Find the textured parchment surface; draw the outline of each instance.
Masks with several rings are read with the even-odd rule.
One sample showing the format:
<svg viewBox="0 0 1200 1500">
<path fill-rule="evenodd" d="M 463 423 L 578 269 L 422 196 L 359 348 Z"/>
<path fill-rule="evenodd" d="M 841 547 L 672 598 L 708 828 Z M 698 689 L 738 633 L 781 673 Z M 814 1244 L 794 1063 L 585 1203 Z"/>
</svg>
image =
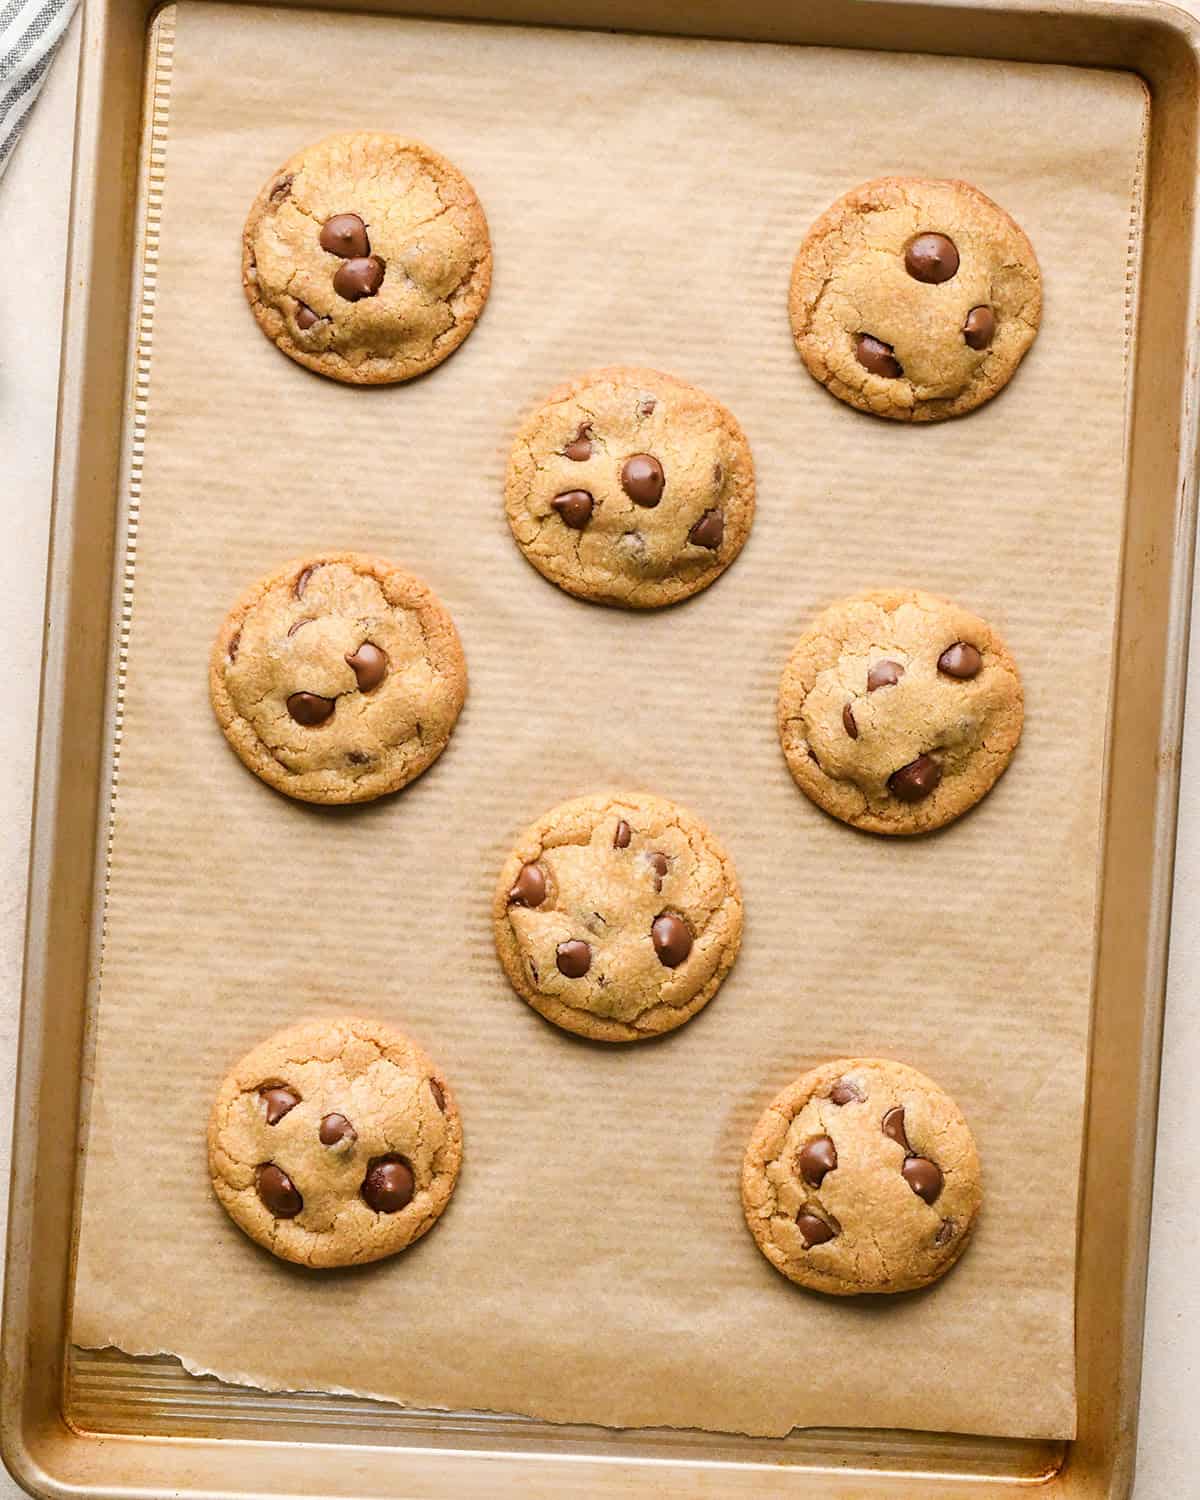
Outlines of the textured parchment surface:
<svg viewBox="0 0 1200 1500">
<path fill-rule="evenodd" d="M 1122 525 L 1126 282 L 1145 97 L 1133 77 L 1098 72 L 195 5 L 180 7 L 132 628 L 75 1309 L 78 1342 L 180 1354 L 190 1366 L 268 1387 L 338 1387 L 414 1402 L 621 1425 L 673 1424 L 773 1434 L 814 1422 L 1059 1437 L 1073 1431 L 1073 1251 L 1114 594 Z M 373 1012 L 408 1029 L 453 1079 L 465 1121 L 465 1169 L 452 1206 L 434 1233 L 400 1258 L 350 1273 L 311 1274 L 274 1262 L 232 1227 L 207 1188 L 202 1132 L 213 1092 L 231 1062 L 269 1030 L 309 1015 Z M 308 548 L 377 551 L 426 576 L 456 617 L 469 661 L 472 695 L 447 754 L 404 794 L 355 811 L 294 805 L 249 776 L 225 746 L 206 701 L 205 654 L 223 612 L 250 579 Z M 466 345 L 427 379 L 381 391 L 341 388 L 285 361 L 256 330 L 238 284 L 238 234 L 264 177 L 304 142 L 359 124 L 414 133 L 451 157 L 478 189 L 492 225 L 496 275 L 491 302 Z M 509 992 L 491 948 L 489 897 L 496 870 L 519 830 L 559 799 L 611 785 L 641 786 L 691 805 L 729 845 L 745 887 L 746 945 L 720 996 L 680 1033 L 630 1050 L 592 1046 L 556 1032 Z M 1046 278 L 1043 331 L 1008 391 L 971 417 L 918 431 L 866 418 L 835 402 L 805 375 L 791 343 L 785 304 L 792 254 L 809 222 L 848 186 L 884 172 L 966 177 L 997 199 L 1031 234 Z M 513 546 L 500 503 L 508 443 L 527 410 L 570 373 L 618 361 L 678 372 L 726 402 L 746 428 L 759 468 L 759 511 L 747 549 L 726 576 L 692 603 L 644 618 L 584 605 L 539 579 Z M 821 814 L 792 786 L 774 735 L 774 695 L 785 656 L 807 619 L 833 596 L 882 583 L 947 592 L 997 625 L 1024 671 L 1029 721 L 1012 770 L 980 808 L 943 833 L 915 843 L 860 836 Z M 926 1293 L 850 1306 L 803 1293 L 772 1272 L 743 1228 L 737 1190 L 742 1148 L 762 1107 L 786 1081 L 824 1056 L 895 1056 L 933 1075 L 961 1104 L 980 1143 L 987 1197 L 975 1245 L 946 1280 Z"/>
</svg>

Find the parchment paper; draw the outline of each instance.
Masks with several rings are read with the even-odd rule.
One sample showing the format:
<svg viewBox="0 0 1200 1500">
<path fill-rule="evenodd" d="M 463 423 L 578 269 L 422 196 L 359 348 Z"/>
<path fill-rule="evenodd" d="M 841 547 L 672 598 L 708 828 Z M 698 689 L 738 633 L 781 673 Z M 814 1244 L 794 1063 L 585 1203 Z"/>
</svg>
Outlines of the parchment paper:
<svg viewBox="0 0 1200 1500">
<path fill-rule="evenodd" d="M 434 1407 L 497 1409 L 560 1420 L 783 1433 L 794 1425 L 838 1423 L 1063 1438 L 1074 1429 L 1072 1326 L 1075 1213 L 1086 1064 L 1103 760 L 1123 494 L 1127 282 L 1145 98 L 1134 77 L 1091 71 L 194 5 L 179 7 L 147 440 L 76 1293 L 76 1341 L 181 1356 L 188 1366 L 268 1388 L 336 1387 Z M 447 754 L 405 793 L 355 811 L 294 804 L 255 781 L 227 750 L 206 701 L 206 652 L 223 612 L 249 579 L 317 547 L 356 547 L 399 559 L 430 580 L 458 620 L 470 666 L 471 698 Z M 367 1269 L 314 1275 L 276 1262 L 235 1230 L 209 1193 L 202 1136 L 212 1095 L 229 1064 L 264 1034 L 304 1016 L 378 1013 L 412 1031 L 453 1078 L 466 1122 L 466 1167 L 445 1221 L 409 1253 Z M 490 307 L 464 347 L 428 379 L 382 391 L 345 389 L 288 363 L 257 333 L 238 286 L 238 230 L 260 183 L 301 143 L 362 124 L 426 137 L 469 174 L 492 221 L 497 272 Z M 730 844 L 746 890 L 746 944 L 729 982 L 704 1014 L 663 1042 L 609 1050 L 563 1036 L 510 994 L 493 954 L 488 905 L 496 869 L 519 828 L 561 798 L 616 786 L 652 788 L 694 807 Z M 833 401 L 804 374 L 790 341 L 784 301 L 793 250 L 812 219 L 850 185 L 886 172 L 965 177 L 998 199 L 1032 235 L 1047 285 L 1042 334 L 1008 392 L 971 417 L 917 430 L 866 418 Z M 759 469 L 759 516 L 742 560 L 692 604 L 644 617 L 586 606 L 540 580 L 511 543 L 500 501 L 505 455 L 520 416 L 563 376 L 606 362 L 644 363 L 684 375 L 728 402 L 748 431 Z M 999 625 L 1025 673 L 1028 725 L 1013 769 L 981 807 L 941 835 L 914 842 L 860 836 L 821 814 L 793 788 L 775 738 L 774 695 L 787 650 L 814 611 L 840 593 L 889 582 L 952 594 Z M 896 1056 L 930 1072 L 960 1101 L 979 1139 L 988 1195 L 976 1244 L 943 1283 L 922 1294 L 849 1303 L 803 1293 L 773 1272 L 744 1230 L 736 1186 L 745 1140 L 762 1106 L 795 1073 L 830 1055 Z"/>
</svg>

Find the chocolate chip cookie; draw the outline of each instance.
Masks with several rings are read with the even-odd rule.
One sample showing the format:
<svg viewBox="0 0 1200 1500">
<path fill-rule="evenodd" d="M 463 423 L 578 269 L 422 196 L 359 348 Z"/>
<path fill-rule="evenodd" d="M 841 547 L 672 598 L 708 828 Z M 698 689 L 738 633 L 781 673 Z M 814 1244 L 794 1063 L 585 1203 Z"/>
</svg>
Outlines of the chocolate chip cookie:
<svg viewBox="0 0 1200 1500">
<path fill-rule="evenodd" d="M 613 367 L 593 371 L 558 387 L 521 427 L 510 458 L 505 496 L 508 521 L 520 549 L 539 572 L 568 592 L 586 600 L 631 608 L 653 608 L 677 602 L 707 587 L 731 564 L 747 539 L 754 515 L 755 472 L 746 438 L 730 411 L 683 380 L 648 369 Z"/>
<path fill-rule="evenodd" d="M 784 670 L 778 698 L 778 730 L 789 768 L 799 787 L 823 809 L 855 827 L 885 834 L 914 834 L 934 829 L 955 819 L 981 799 L 1007 768 L 1021 735 L 1024 699 L 1017 668 L 1002 640 L 986 622 L 947 600 L 916 590 L 872 590 L 845 599 L 824 610 L 797 643 Z"/>
<path fill-rule="evenodd" d="M 796 255 L 788 308 L 796 344 L 810 374 L 840 399 L 864 411 L 903 421 L 933 421 L 969 412 L 1004 387 L 1035 338 L 1041 315 L 1041 277 L 1035 253 L 1025 234 L 1003 209 L 968 182 L 886 177 L 860 186 L 837 201 L 811 228 Z"/>
<path fill-rule="evenodd" d="M 359 803 L 401 788 L 427 768 L 445 748 L 466 696 L 466 664 L 454 624 L 442 604 L 422 581 L 391 563 L 357 553 L 330 552 L 294 561 L 253 585 L 226 616 L 212 649 L 209 686 L 214 710 L 227 739 L 247 766 L 270 785 L 292 797 L 318 803 Z"/>
<path fill-rule="evenodd" d="M 811 1289 L 836 1295 L 901 1292 L 923 1286 L 942 1276 L 965 1250 L 981 1205 L 981 1172 L 974 1139 L 957 1105 L 932 1081 L 907 1065 L 883 1060 L 843 1059 L 812 1069 L 782 1091 L 762 1114 L 747 1148 L 742 1175 L 742 1200 L 746 1221 L 761 1252 L 789 1279 Z"/>
<path fill-rule="evenodd" d="M 513 988 L 535 1009 L 562 1028 L 593 1039 L 615 1042 L 645 1039 L 681 1026 L 711 1000 L 734 962 L 742 935 L 742 900 L 732 860 L 706 826 L 686 809 L 659 797 L 637 793 L 577 798 L 552 809 L 524 832 L 501 872 L 492 908 L 497 951 Z"/>
<path fill-rule="evenodd" d="M 462 1156 L 462 1127 L 447 1081 L 420 1048 L 395 1029 L 373 1020 L 340 1019 L 307 1022 L 276 1034 L 245 1055 L 220 1087 L 208 1129 L 209 1164 L 215 1194 L 232 1219 L 248 1236 L 280 1258 L 311 1267 L 342 1266 L 374 1261 L 404 1249 L 428 1230 L 444 1210 L 456 1184 Z"/>
<path fill-rule="evenodd" d="M 360 131 L 332 136 L 297 153 L 267 181 L 252 206 L 243 233 L 243 286 L 260 328 L 288 357 L 322 374 L 356 385 L 401 382 L 433 367 L 450 355 L 471 332 L 489 294 L 492 255 L 485 215 L 470 184 L 454 165 L 420 142 L 381 132 Z"/>
</svg>

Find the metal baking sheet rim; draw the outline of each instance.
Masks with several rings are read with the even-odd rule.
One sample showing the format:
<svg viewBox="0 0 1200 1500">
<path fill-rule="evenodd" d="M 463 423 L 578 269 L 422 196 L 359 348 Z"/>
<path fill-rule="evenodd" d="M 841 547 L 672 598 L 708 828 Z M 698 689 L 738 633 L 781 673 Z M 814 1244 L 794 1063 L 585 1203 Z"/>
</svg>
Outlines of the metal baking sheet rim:
<svg viewBox="0 0 1200 1500">
<path fill-rule="evenodd" d="M 312 1493 L 396 1496 L 396 1449 L 403 1449 L 408 1496 L 553 1493 L 606 1496 L 721 1494 L 903 1497 L 987 1497 L 1035 1482 L 1057 1497 L 1120 1497 L 1132 1487 L 1159 1064 L 1193 558 L 1200 339 L 1196 214 L 1200 85 L 1200 25 L 1168 4 L 1068 0 L 1049 12 L 1023 0 L 946 4 L 924 0 L 871 0 L 798 18 L 784 0 L 764 0 L 732 20 L 719 0 L 699 0 L 682 19 L 665 0 L 428 0 L 415 8 L 382 0 L 373 9 L 480 20 L 505 20 L 1118 67 L 1141 73 L 1151 94 L 1144 265 L 1133 349 L 1129 484 L 1112 710 L 1078 1272 L 1079 1437 L 1067 1445 L 999 1444 L 921 1434 L 807 1433 L 766 1444 L 708 1434 L 638 1434 L 434 1413 L 373 1417 L 371 1403 L 355 1402 L 342 1438 L 296 1409 L 281 1440 L 268 1416 L 253 1426 L 190 1422 L 188 1436 L 91 1433 L 68 1422 L 69 1323 L 78 1128 L 85 1104 L 86 998 L 98 948 L 97 854 L 107 829 L 104 769 L 115 729 L 113 682 L 125 596 L 116 502 L 137 470 L 137 404 L 144 309 L 134 297 L 154 241 L 154 151 L 163 126 L 150 73 L 155 9 L 145 0 L 85 0 L 34 816 L 2 1348 L 0 1441 L 6 1466 L 35 1495 L 131 1495 L 166 1491 L 193 1496 Z"/>
</svg>

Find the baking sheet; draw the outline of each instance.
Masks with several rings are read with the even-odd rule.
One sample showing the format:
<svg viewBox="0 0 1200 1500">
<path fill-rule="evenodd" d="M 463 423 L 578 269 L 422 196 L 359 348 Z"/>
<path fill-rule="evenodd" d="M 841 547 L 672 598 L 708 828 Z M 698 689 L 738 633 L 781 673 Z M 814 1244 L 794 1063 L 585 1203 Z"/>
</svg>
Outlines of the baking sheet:
<svg viewBox="0 0 1200 1500">
<path fill-rule="evenodd" d="M 1073 1262 L 1107 702 L 1124 491 L 1125 342 L 1145 95 L 1133 76 L 1080 70 L 195 5 L 178 8 L 147 434 L 76 1289 L 76 1342 L 179 1355 L 188 1366 L 264 1387 L 347 1389 L 422 1405 L 506 1410 L 557 1420 L 778 1433 L 806 1424 L 928 1428 L 1058 1438 L 1073 1432 Z M 285 558 L 330 545 L 382 552 L 427 576 L 456 616 L 470 664 L 472 696 L 447 754 L 404 794 L 358 810 L 304 808 L 258 784 L 227 751 L 207 705 L 204 662 L 221 614 L 247 581 Z M 409 1028 L 452 1077 L 466 1123 L 466 1167 L 443 1224 L 391 1263 L 319 1276 L 274 1262 L 230 1225 L 207 1189 L 202 1135 L 212 1094 L 231 1062 L 265 1033 L 305 1015 L 374 1012 Z M 254 329 L 237 280 L 238 230 L 259 183 L 301 143 L 362 124 L 422 135 L 463 167 L 488 209 L 497 260 L 492 301 L 466 346 L 429 378 L 385 391 L 350 391 L 290 365 Z M 693 806 L 731 846 L 746 891 L 747 941 L 730 980 L 703 1015 L 663 1042 L 610 1050 L 562 1036 L 509 993 L 492 952 L 488 902 L 496 869 L 521 826 L 564 796 L 620 785 L 650 788 Z M 841 190 L 884 171 L 964 176 L 997 198 L 1032 235 L 1047 280 L 1043 332 L 1010 390 L 970 418 L 920 431 L 868 419 L 830 400 L 801 370 L 786 327 L 786 277 L 804 228 Z M 978 810 L 942 834 L 913 843 L 861 837 L 820 814 L 791 785 L 774 736 L 774 696 L 784 657 L 809 615 L 840 592 L 908 582 L 955 596 L 1000 626 L 1025 672 L 1028 724 L 1013 770 Z M 584 606 L 539 579 L 512 546 L 499 502 L 507 447 L 520 416 L 564 375 L 613 361 L 655 365 L 694 380 L 733 407 L 759 465 L 759 516 L 743 557 L 690 604 L 645 618 Z M 903 1058 L 935 1076 L 963 1105 L 981 1146 L 987 1201 L 975 1245 L 947 1280 L 925 1293 L 845 1305 L 794 1289 L 759 1256 L 742 1224 L 736 1184 L 745 1140 L 763 1104 L 794 1074 L 824 1057 L 858 1052 Z"/>
</svg>

